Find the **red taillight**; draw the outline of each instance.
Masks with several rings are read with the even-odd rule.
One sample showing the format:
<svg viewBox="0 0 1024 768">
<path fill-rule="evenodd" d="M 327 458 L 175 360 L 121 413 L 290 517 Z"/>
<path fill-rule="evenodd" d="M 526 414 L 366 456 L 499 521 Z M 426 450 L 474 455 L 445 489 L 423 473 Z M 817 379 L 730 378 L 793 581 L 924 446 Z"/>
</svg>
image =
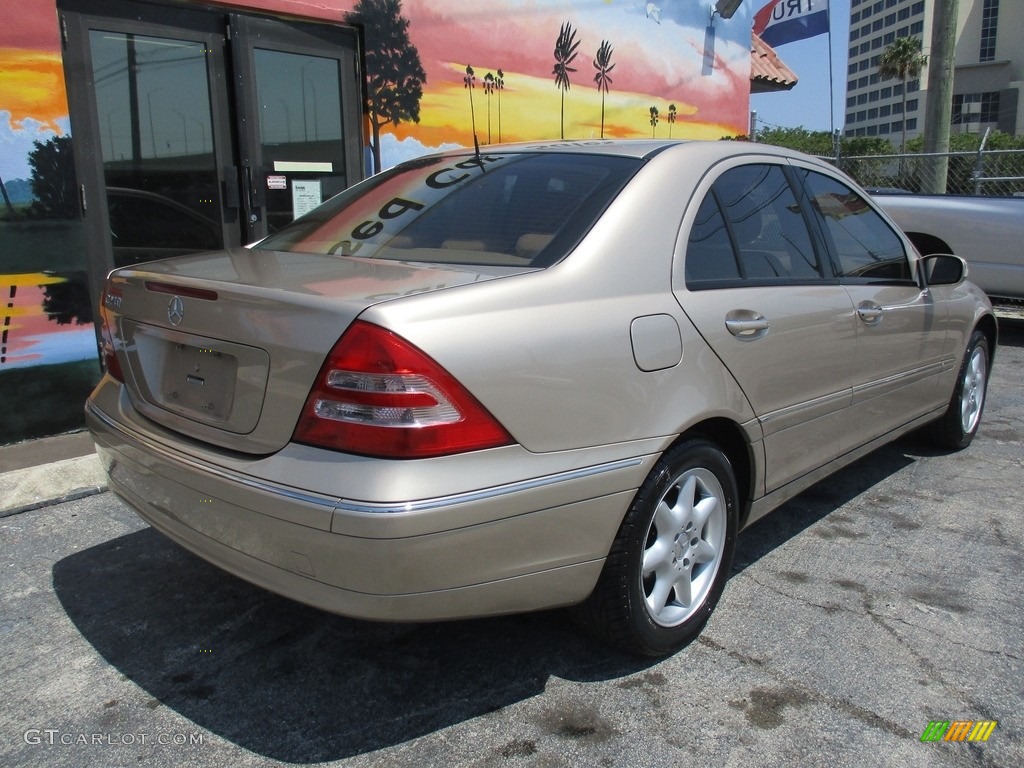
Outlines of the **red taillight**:
<svg viewBox="0 0 1024 768">
<path fill-rule="evenodd" d="M 104 367 L 108 374 L 118 381 L 124 383 L 124 375 L 114 350 L 112 325 L 113 319 L 107 306 L 108 302 L 108 295 L 115 295 L 120 298 L 119 294 L 108 294 L 106 287 L 101 295 L 100 312 L 102 323 L 102 354 Z"/>
<path fill-rule="evenodd" d="M 426 458 L 500 446 L 513 442 L 509 434 L 457 380 L 419 349 L 392 332 L 362 321 L 356 321 L 333 347 L 306 401 L 294 437 L 295 441 L 346 452 L 389 458 Z"/>
</svg>

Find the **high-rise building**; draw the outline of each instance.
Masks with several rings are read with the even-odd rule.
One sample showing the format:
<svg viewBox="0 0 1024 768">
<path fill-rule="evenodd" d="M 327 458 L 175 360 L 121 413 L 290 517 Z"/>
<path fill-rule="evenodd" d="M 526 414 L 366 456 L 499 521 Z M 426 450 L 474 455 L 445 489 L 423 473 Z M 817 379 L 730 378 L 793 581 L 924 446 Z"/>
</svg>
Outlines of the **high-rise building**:
<svg viewBox="0 0 1024 768">
<path fill-rule="evenodd" d="M 879 59 L 884 50 L 898 38 L 913 37 L 921 41 L 923 53 L 929 54 L 935 8 L 933 0 L 851 0 L 845 119 L 845 136 L 879 136 L 899 147 L 905 127 L 907 140 L 921 134 L 924 128 L 927 69 L 906 84 L 906 109 L 904 113 L 904 84 L 897 79 L 884 80 L 878 75 Z M 956 40 L 951 132 L 983 132 L 987 127 L 1014 135 L 1024 135 L 1024 99 L 1019 98 L 1024 85 L 1024 49 L 1020 36 L 1024 35 L 1024 2 L 1020 0 L 959 0 Z"/>
</svg>

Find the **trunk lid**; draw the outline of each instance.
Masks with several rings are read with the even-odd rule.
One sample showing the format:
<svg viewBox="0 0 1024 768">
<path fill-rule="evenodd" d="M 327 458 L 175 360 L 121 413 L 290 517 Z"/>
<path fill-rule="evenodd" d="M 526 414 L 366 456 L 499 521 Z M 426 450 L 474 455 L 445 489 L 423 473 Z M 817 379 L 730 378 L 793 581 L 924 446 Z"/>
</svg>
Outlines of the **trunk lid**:
<svg viewBox="0 0 1024 768">
<path fill-rule="evenodd" d="M 130 397 L 135 408 L 156 423 L 194 439 L 244 453 L 265 454 L 280 450 L 290 440 L 306 398 L 328 352 L 353 320 L 371 305 L 405 296 L 432 292 L 525 271 L 521 269 L 426 265 L 301 253 L 238 249 L 185 257 L 118 270 L 108 280 L 104 311 L 109 317 Z"/>
</svg>

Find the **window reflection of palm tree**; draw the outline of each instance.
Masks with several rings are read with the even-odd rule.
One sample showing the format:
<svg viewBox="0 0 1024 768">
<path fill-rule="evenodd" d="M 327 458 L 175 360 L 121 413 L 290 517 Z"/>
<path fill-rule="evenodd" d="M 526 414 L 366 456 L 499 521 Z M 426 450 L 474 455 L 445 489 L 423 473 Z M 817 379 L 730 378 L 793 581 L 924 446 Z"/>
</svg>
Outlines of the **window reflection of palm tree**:
<svg viewBox="0 0 1024 768">
<path fill-rule="evenodd" d="M 487 97 L 487 116 L 488 138 L 488 144 L 492 143 L 491 130 L 491 110 L 490 106 L 491 96 L 495 89 L 495 79 L 492 73 L 488 72 L 483 79 L 483 88 L 484 92 Z"/>
<path fill-rule="evenodd" d="M 655 130 L 659 120 L 659 111 L 656 106 L 651 106 L 649 111 L 650 113 L 650 124 L 652 127 L 652 138 L 656 137 L 655 136 Z"/>
<path fill-rule="evenodd" d="M 495 81 L 495 88 L 497 92 L 498 131 L 499 144 L 502 140 L 501 115 L 501 93 L 504 89 L 504 72 L 499 67 Z"/>
<path fill-rule="evenodd" d="M 609 41 L 603 39 L 592 64 L 597 71 L 594 78 L 596 85 L 601 94 L 601 139 L 604 135 L 605 111 L 605 97 L 613 80 L 610 76 L 610 72 L 614 69 L 615 65 L 611 60 L 613 49 Z"/>
<path fill-rule="evenodd" d="M 565 93 L 570 87 L 569 74 L 577 70 L 570 66 L 577 56 L 580 42 L 576 40 L 576 30 L 572 28 L 568 21 L 561 26 L 554 50 L 555 63 L 552 72 L 554 74 L 556 87 L 561 88 L 561 138 L 564 139 L 564 101 Z"/>
<path fill-rule="evenodd" d="M 474 141 L 476 140 L 475 119 L 475 114 L 472 95 L 475 81 L 475 74 L 473 68 L 467 64 L 466 69 L 466 74 L 464 77 L 464 86 L 469 90 L 469 94 L 471 110 L 471 122 Z"/>
<path fill-rule="evenodd" d="M 670 104 L 668 109 L 667 120 L 669 124 L 669 137 L 671 140 L 672 134 L 672 127 L 676 121 L 677 115 L 677 108 L 675 104 Z"/>
</svg>

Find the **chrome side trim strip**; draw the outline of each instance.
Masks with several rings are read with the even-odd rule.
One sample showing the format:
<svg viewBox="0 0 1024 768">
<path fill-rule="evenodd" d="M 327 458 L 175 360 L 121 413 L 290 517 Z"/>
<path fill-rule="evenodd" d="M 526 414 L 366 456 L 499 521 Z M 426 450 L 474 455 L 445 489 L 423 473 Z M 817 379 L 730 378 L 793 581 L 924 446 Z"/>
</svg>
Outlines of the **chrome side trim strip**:
<svg viewBox="0 0 1024 768">
<path fill-rule="evenodd" d="M 86 403 L 87 412 L 129 442 L 139 443 L 166 461 L 186 466 L 193 470 L 266 494 L 275 495 L 305 504 L 327 508 L 334 512 L 361 514 L 390 514 L 429 511 L 466 503 L 489 500 L 507 495 L 536 489 L 642 465 L 643 457 L 628 458 L 503 485 L 441 497 L 404 502 L 363 502 L 313 494 L 261 480 L 230 470 L 212 466 L 196 459 L 175 453 L 145 436 L 132 433 L 98 409 L 90 402 Z"/>
<path fill-rule="evenodd" d="M 131 432 L 87 401 L 85 410 L 104 424 L 107 428 L 117 433 L 126 441 L 143 445 L 146 449 L 158 455 L 166 461 L 188 467 L 193 470 L 237 484 L 260 492 L 278 496 L 302 503 L 334 510 L 339 502 L 336 497 L 314 494 L 267 482 L 255 480 L 243 474 L 210 465 L 201 461 L 174 452 L 145 436 Z"/>
<path fill-rule="evenodd" d="M 853 389 L 854 405 L 863 401 L 913 383 L 922 379 L 937 375 L 942 369 L 941 362 L 934 362 L 923 366 L 869 382 L 857 385 Z"/>
<path fill-rule="evenodd" d="M 852 390 L 848 388 L 843 390 L 789 406 L 764 414 L 760 420 L 766 436 L 806 421 L 840 411 L 849 407 L 852 397 Z"/>
<path fill-rule="evenodd" d="M 337 511 L 357 513 L 388 513 L 419 512 L 438 509 L 465 503 L 489 500 L 503 496 L 594 476 L 600 474 L 638 466 L 644 462 L 640 457 L 620 460 L 518 482 L 448 496 L 401 503 L 380 503 L 360 502 L 343 499 L 339 502 Z"/>
</svg>

